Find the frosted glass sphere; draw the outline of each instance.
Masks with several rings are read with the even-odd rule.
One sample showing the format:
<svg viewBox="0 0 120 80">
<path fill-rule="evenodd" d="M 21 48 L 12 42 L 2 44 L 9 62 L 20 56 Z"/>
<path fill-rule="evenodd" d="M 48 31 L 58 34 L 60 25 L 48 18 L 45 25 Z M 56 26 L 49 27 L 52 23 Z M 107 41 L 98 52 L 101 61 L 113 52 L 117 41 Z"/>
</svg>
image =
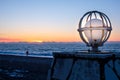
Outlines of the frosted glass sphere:
<svg viewBox="0 0 120 80">
<path fill-rule="evenodd" d="M 102 20 L 98 19 L 92 19 L 88 21 L 85 25 L 85 27 L 96 27 L 103 26 Z"/>
<path fill-rule="evenodd" d="M 84 28 L 86 28 L 84 31 L 85 36 L 87 39 L 90 45 L 92 45 L 99 44 L 103 38 L 104 36 L 104 34 L 105 36 L 107 31 L 104 29 L 102 29 L 106 26 L 103 26 L 103 24 L 102 20 L 98 19 L 92 19 L 90 20 L 85 24 Z"/>
</svg>

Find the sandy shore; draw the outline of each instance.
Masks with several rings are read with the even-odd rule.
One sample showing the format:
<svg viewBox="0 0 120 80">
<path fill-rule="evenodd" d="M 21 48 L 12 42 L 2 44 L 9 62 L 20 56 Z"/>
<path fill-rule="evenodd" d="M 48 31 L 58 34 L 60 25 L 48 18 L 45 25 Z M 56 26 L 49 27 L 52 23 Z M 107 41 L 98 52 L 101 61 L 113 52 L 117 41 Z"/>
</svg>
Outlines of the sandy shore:
<svg viewBox="0 0 120 80">
<path fill-rule="evenodd" d="M 48 69 L 50 68 L 51 64 L 53 58 L 47 57 L 40 57 L 26 56 L 6 55 L 0 54 L 0 80 L 17 80 L 15 79 L 20 80 L 46 80 L 47 78 Z"/>
</svg>

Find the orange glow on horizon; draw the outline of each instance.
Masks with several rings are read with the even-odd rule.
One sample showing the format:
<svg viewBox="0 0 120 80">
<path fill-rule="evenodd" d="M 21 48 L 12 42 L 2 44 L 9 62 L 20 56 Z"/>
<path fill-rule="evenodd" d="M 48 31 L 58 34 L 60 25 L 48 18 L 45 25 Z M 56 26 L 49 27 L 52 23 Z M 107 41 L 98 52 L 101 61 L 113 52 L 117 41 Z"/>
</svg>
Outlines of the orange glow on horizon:
<svg viewBox="0 0 120 80">
<path fill-rule="evenodd" d="M 66 35 L 63 34 L 59 35 L 61 34 L 50 35 L 52 34 L 48 34 L 44 36 L 42 35 L 43 36 L 39 35 L 35 36 L 34 35 L 30 36 L 26 35 L 22 36 L 19 36 L 19 38 L 15 36 L 17 35 L 9 36 L 9 38 L 7 37 L 3 37 L 5 36 L 0 37 L 0 42 L 39 42 L 37 43 L 46 42 L 82 42 L 81 37 L 80 39 L 79 34 L 71 35 L 73 34 L 68 35 L 64 34 Z M 115 32 L 113 35 L 113 32 L 108 40 L 109 41 L 120 41 L 120 39 L 119 34 L 115 34 Z"/>
<path fill-rule="evenodd" d="M 46 42 L 81 42 L 83 41 L 79 38 L 75 39 L 74 37 L 73 39 L 67 38 L 69 39 L 63 38 L 65 39 L 61 38 L 50 39 L 46 40 L 48 39 L 44 40 L 46 39 L 42 40 L 36 39 L 38 40 L 30 39 L 25 39 L 27 40 L 19 39 L 11 39 L 7 38 L 5 39 L 0 39 L 0 42 L 35 42 L 39 43 Z M 109 41 L 120 41 L 120 39 L 116 37 L 111 37 L 111 38 L 107 40 Z"/>
</svg>

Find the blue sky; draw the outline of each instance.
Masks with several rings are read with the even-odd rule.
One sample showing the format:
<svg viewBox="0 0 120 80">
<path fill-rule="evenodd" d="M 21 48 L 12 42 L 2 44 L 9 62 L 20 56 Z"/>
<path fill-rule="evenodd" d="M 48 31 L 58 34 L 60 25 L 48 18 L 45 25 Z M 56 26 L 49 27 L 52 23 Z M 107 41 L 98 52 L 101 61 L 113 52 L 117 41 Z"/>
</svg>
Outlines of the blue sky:
<svg viewBox="0 0 120 80">
<path fill-rule="evenodd" d="M 7 39 L 5 40 L 31 41 L 37 40 L 40 41 L 81 41 L 79 37 L 79 35 L 77 31 L 78 25 L 80 19 L 83 15 L 85 13 L 92 10 L 97 10 L 102 12 L 106 14 L 110 19 L 112 23 L 113 27 L 113 30 L 110 39 L 112 41 L 117 40 L 115 41 L 120 41 L 119 35 L 120 27 L 119 29 L 120 24 L 120 20 L 119 16 L 120 12 L 119 6 L 120 4 L 120 0 L 0 0 L 0 39 L 3 40 Z"/>
</svg>

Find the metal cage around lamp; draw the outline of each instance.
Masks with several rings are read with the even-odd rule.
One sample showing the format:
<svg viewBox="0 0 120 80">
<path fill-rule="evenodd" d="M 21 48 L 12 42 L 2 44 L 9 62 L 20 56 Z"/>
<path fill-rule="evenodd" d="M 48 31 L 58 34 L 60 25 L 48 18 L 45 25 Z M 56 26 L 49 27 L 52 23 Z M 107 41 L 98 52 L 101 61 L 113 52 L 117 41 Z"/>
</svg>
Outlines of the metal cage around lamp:
<svg viewBox="0 0 120 80">
<path fill-rule="evenodd" d="M 80 19 L 78 32 L 79 32 L 81 39 L 88 45 L 86 46 L 90 46 L 92 47 L 92 51 L 98 52 L 96 51 L 98 51 L 98 47 L 103 45 L 108 39 L 111 33 L 112 27 L 110 20 L 108 17 L 108 16 L 101 12 L 97 11 L 90 11 L 86 13 L 85 13 L 81 19 Z"/>
</svg>

